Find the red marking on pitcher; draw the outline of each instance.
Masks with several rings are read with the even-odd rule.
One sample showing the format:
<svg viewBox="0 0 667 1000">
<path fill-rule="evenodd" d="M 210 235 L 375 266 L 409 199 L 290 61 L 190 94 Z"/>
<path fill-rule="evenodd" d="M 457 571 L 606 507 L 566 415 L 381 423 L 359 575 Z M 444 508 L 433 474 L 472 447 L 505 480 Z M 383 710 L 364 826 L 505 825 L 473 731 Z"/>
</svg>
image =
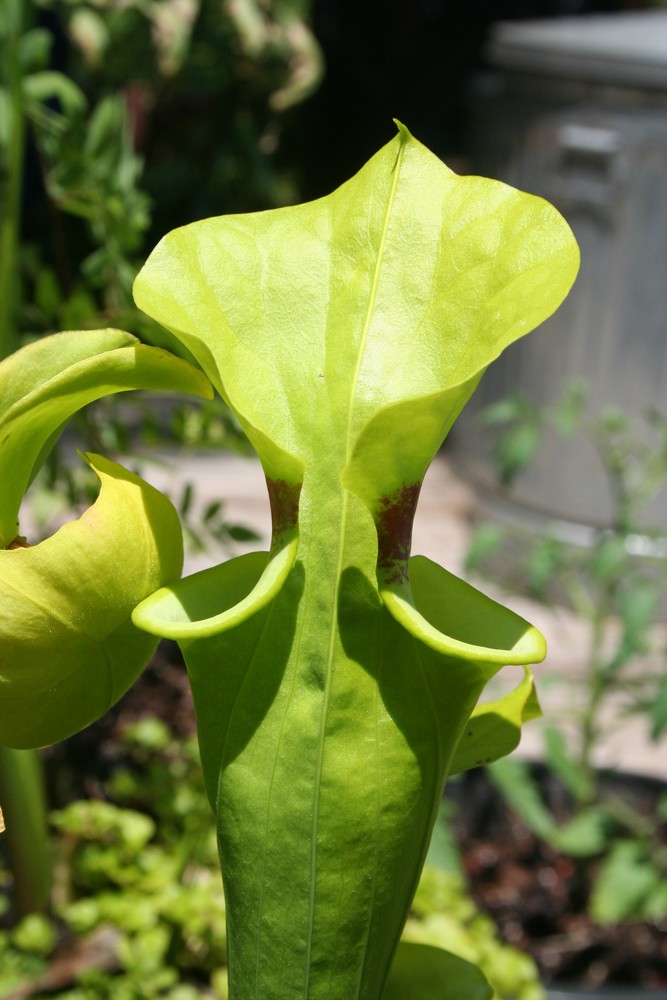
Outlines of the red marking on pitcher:
<svg viewBox="0 0 667 1000">
<path fill-rule="evenodd" d="M 283 480 L 266 478 L 271 512 L 273 535 L 273 543 L 281 539 L 283 535 L 296 527 L 298 521 L 299 501 L 302 483 L 291 484 Z"/>
<path fill-rule="evenodd" d="M 389 583 L 400 583 L 408 580 L 408 561 L 410 556 L 413 522 L 422 482 L 403 486 L 392 493 L 380 499 L 375 517 L 378 539 L 378 571 L 382 573 L 385 581 Z"/>
</svg>

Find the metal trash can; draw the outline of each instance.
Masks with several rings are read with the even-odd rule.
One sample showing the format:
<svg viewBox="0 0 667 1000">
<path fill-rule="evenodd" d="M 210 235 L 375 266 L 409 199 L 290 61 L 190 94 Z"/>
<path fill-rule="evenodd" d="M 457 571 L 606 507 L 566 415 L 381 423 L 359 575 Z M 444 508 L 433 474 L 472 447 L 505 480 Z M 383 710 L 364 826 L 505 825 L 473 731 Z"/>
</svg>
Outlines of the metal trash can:
<svg viewBox="0 0 667 1000">
<path fill-rule="evenodd" d="M 475 100 L 475 170 L 550 199 L 569 220 L 582 249 L 582 270 L 569 299 L 543 327 L 509 349 L 489 370 L 452 436 L 452 452 L 462 470 L 479 485 L 491 488 L 493 473 L 474 419 L 475 411 L 508 394 L 521 390 L 539 404 L 552 404 L 570 378 L 581 376 L 589 386 L 593 414 L 611 405 L 639 418 L 652 406 L 667 412 L 667 11 L 498 24 L 487 52 L 494 71 L 480 80 Z M 590 443 L 548 438 L 531 468 L 504 497 L 516 511 L 579 526 L 609 524 L 611 508 L 608 486 Z M 660 497 L 649 510 L 647 523 L 667 529 L 667 496 Z"/>
</svg>

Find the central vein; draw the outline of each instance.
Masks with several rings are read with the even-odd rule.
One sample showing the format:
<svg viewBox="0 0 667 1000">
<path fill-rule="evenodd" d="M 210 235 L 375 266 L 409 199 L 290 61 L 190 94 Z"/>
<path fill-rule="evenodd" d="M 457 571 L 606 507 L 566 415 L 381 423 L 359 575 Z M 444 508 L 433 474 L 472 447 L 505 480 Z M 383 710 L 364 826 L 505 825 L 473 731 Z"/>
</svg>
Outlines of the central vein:
<svg viewBox="0 0 667 1000">
<path fill-rule="evenodd" d="M 331 692 L 332 671 L 335 660 L 338 637 L 337 619 L 340 582 L 345 563 L 346 539 L 350 498 L 346 489 L 340 489 L 340 523 L 333 598 L 331 602 L 331 609 L 325 679 L 317 749 L 313 815 L 311 834 L 311 858 L 309 920 L 303 1000 L 308 998 L 311 972 L 311 957 L 316 907 L 317 866 L 317 845 L 320 809 L 321 781 L 324 757 L 325 739 Z M 393 173 L 376 259 L 372 283 L 353 376 L 350 386 L 350 399 L 347 423 L 345 462 L 349 461 L 353 443 L 353 430 L 356 390 L 375 309 L 382 265 L 390 222 L 404 151 L 403 142 L 399 149 Z"/>
<path fill-rule="evenodd" d="M 356 390 L 363 361 L 367 341 L 374 313 L 383 259 L 387 242 L 387 236 L 405 148 L 405 143 L 401 141 L 394 169 L 377 254 L 371 288 L 354 372 L 350 388 L 350 400 L 348 413 L 346 443 L 346 462 L 350 457 L 353 443 L 352 436 Z"/>
</svg>

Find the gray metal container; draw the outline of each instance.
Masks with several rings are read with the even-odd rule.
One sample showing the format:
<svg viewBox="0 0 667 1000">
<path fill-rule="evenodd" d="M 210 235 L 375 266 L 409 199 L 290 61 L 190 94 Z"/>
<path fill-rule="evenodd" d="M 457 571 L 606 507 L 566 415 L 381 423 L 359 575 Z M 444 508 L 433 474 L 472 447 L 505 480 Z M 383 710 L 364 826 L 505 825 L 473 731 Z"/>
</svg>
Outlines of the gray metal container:
<svg viewBox="0 0 667 1000">
<path fill-rule="evenodd" d="M 571 377 L 579 376 L 588 383 L 593 414 L 611 405 L 639 418 L 652 406 L 667 412 L 667 11 L 499 24 L 487 52 L 495 71 L 480 79 L 475 105 L 477 145 L 474 170 L 550 199 L 568 219 L 582 248 L 582 268 L 574 290 L 556 315 L 537 331 L 511 348 L 490 369 L 452 437 L 452 451 L 474 482 L 491 487 L 493 473 L 474 419 L 475 410 L 518 390 L 540 404 L 551 404 Z M 611 506 L 607 482 L 591 445 L 571 440 L 564 442 L 555 436 L 547 439 L 529 473 L 504 495 L 514 513 L 559 519 L 574 526 L 609 524 Z M 667 496 L 661 497 L 649 510 L 646 523 L 667 530 Z"/>
</svg>

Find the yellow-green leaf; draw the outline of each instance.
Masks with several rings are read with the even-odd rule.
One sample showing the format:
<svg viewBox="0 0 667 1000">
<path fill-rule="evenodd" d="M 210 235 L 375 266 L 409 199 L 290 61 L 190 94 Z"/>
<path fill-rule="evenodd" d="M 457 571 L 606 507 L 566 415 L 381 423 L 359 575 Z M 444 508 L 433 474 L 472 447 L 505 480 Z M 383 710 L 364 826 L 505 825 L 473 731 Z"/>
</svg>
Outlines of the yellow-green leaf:
<svg viewBox="0 0 667 1000">
<path fill-rule="evenodd" d="M 130 615 L 135 605 L 159 587 L 178 578 L 182 567 L 182 536 L 176 510 L 162 494 L 120 466 L 97 455 L 87 459 L 102 483 L 99 498 L 78 520 L 64 525 L 51 537 L 34 546 L 0 551 L 0 745 L 22 748 L 47 745 L 67 737 L 97 719 L 124 693 L 151 657 L 157 641 L 131 624 Z"/>
</svg>

